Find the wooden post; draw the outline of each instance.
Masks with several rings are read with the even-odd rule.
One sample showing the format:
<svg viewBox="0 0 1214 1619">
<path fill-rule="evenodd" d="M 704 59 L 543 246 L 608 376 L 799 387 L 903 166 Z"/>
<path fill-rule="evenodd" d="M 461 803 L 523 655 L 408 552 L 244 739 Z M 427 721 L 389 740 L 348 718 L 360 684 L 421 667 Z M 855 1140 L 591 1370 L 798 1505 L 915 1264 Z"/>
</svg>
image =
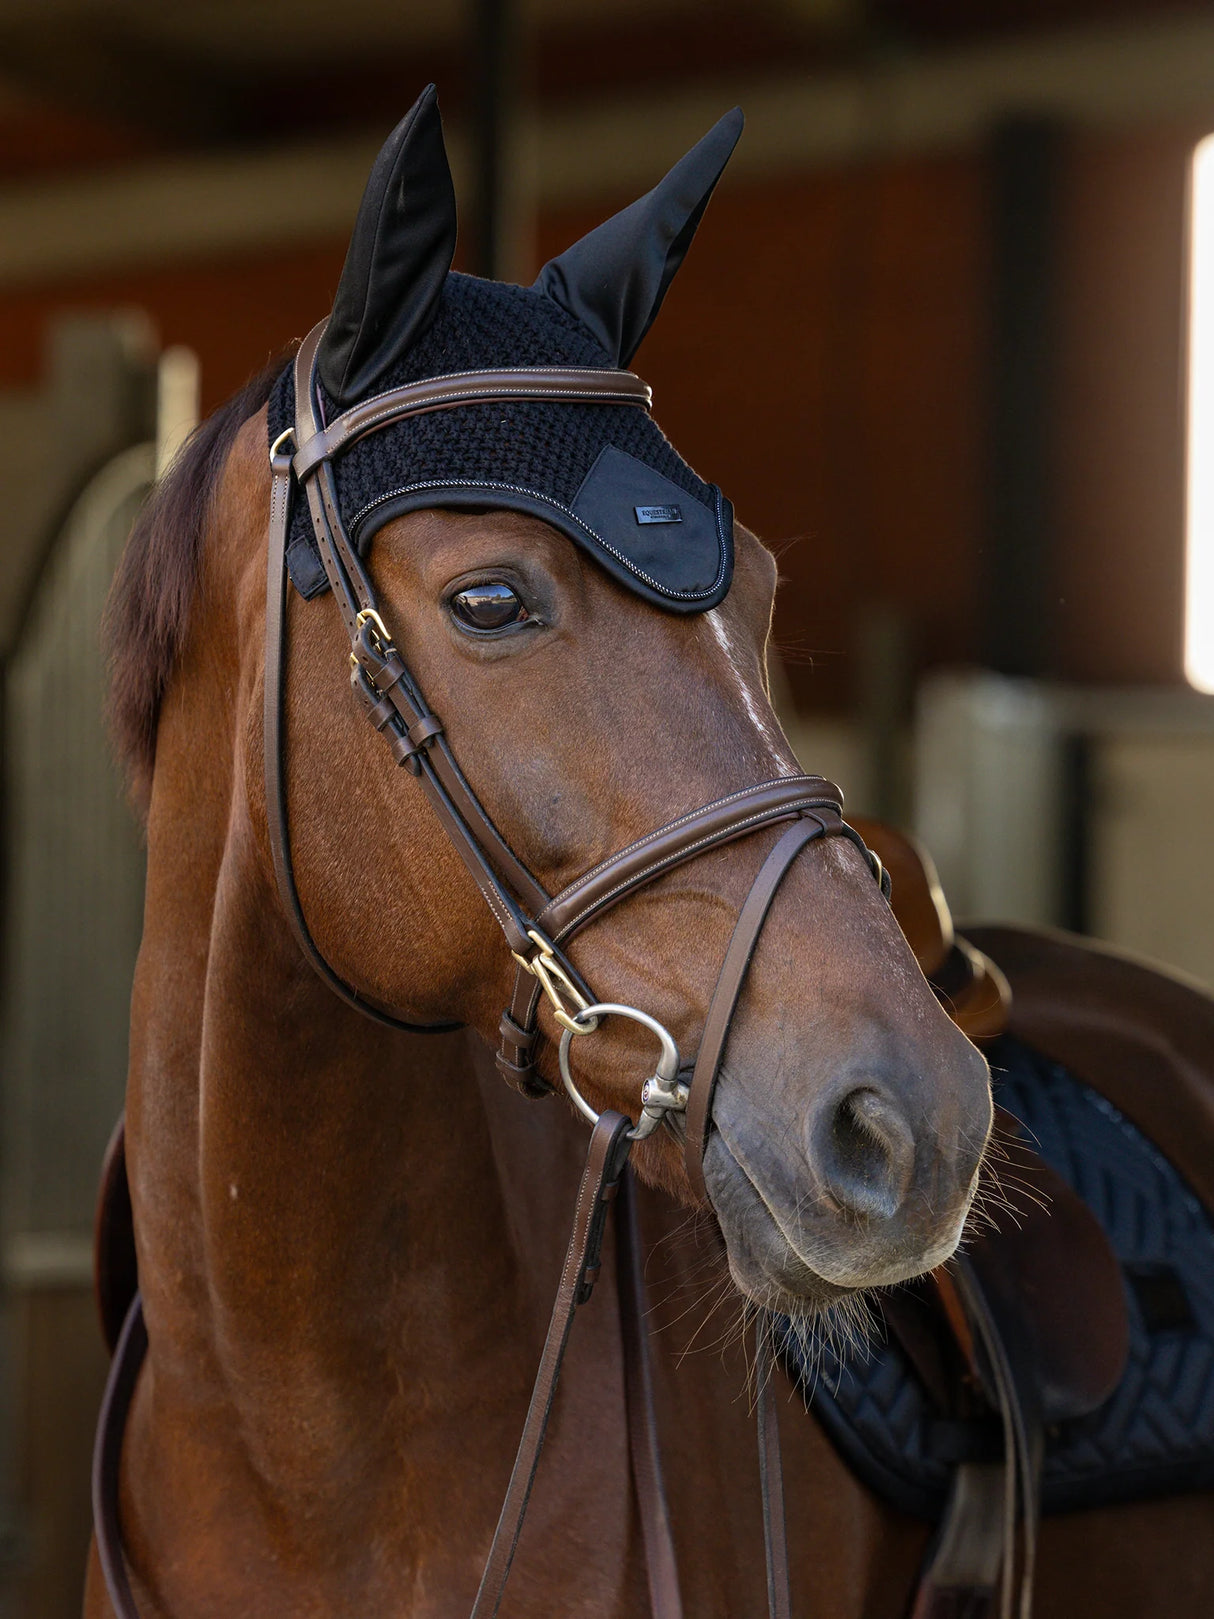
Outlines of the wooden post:
<svg viewBox="0 0 1214 1619">
<path fill-rule="evenodd" d="M 1064 132 L 1053 120 L 1029 118 L 1009 120 L 995 131 L 990 148 L 992 235 L 991 341 L 987 510 L 983 550 L 980 662 L 1005 675 L 1046 676 L 1054 671 L 1053 624 L 1055 521 L 1052 455 L 1055 423 L 1057 267 L 1057 205 Z"/>
<path fill-rule="evenodd" d="M 526 42 L 516 0 L 475 0 L 472 45 L 474 99 L 472 125 L 475 204 L 471 269 L 475 274 L 501 280 L 529 281 L 533 274 L 537 179 L 533 129 L 526 105 Z"/>
</svg>

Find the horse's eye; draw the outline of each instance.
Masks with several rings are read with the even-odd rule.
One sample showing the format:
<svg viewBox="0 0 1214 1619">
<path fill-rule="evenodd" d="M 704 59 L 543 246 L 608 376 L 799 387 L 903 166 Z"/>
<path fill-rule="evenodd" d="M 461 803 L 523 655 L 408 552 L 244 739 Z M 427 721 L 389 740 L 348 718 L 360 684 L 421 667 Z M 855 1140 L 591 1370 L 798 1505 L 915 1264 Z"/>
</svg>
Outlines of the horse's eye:
<svg viewBox="0 0 1214 1619">
<path fill-rule="evenodd" d="M 500 580 L 466 587 L 451 598 L 451 608 L 456 618 L 473 630 L 488 631 L 495 630 L 525 621 L 528 616 L 526 609 L 514 590 Z"/>
</svg>

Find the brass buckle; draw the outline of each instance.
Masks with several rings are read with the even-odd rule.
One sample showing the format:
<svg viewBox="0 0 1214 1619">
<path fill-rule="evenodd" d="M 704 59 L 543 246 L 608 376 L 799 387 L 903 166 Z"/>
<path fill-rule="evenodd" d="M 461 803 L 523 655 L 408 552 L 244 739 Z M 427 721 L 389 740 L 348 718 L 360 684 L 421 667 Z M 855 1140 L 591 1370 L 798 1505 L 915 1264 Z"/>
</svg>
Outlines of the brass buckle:
<svg viewBox="0 0 1214 1619">
<path fill-rule="evenodd" d="M 393 649 L 394 642 L 379 612 L 373 608 L 364 608 L 358 612 L 356 622 L 360 628 L 370 622 L 380 642 L 381 649 L 385 652 Z"/>
<path fill-rule="evenodd" d="M 391 653 L 395 651 L 394 642 L 380 613 L 375 608 L 364 608 L 356 614 L 356 624 L 360 629 L 369 623 L 377 644 L 378 655 L 385 661 Z M 350 665 L 352 670 L 359 668 L 359 657 L 353 649 L 350 654 Z"/>
<path fill-rule="evenodd" d="M 288 427 L 278 435 L 269 450 L 269 460 L 273 463 L 281 446 L 289 440 L 294 440 L 294 427 Z"/>
<path fill-rule="evenodd" d="M 590 1004 L 572 982 L 567 973 L 555 956 L 553 946 L 537 929 L 528 929 L 528 936 L 536 946 L 536 953 L 531 959 L 512 951 L 513 958 L 524 970 L 537 979 L 550 1003 L 556 1022 L 569 1034 L 583 1035 L 593 1032 L 598 1026 L 598 1017 L 581 1022 L 576 1021 L 577 1013 L 583 1012 Z M 576 1010 L 572 1016 L 563 1000 L 562 994 L 572 1002 Z"/>
</svg>

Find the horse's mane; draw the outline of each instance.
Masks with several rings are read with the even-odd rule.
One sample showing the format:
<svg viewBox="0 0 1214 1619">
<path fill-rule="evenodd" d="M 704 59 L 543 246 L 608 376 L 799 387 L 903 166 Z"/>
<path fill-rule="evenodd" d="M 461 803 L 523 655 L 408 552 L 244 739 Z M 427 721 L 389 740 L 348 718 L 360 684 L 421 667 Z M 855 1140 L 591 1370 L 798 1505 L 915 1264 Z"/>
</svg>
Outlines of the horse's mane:
<svg viewBox="0 0 1214 1619">
<path fill-rule="evenodd" d="M 266 403 L 285 362 L 277 358 L 194 430 L 145 503 L 131 531 L 111 587 L 102 623 L 102 641 L 109 668 L 108 714 L 114 748 L 126 770 L 135 802 L 144 807 L 149 795 L 161 701 L 185 639 L 197 583 L 201 550 L 225 463 L 241 425 Z"/>
</svg>

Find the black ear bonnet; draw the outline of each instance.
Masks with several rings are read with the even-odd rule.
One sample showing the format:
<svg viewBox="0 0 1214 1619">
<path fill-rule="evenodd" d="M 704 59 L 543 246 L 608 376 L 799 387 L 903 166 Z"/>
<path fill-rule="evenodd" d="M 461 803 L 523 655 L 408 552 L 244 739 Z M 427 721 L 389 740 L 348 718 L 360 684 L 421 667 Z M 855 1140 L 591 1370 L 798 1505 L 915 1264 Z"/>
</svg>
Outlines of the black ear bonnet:
<svg viewBox="0 0 1214 1619">
<path fill-rule="evenodd" d="M 729 114 L 647 195 L 546 266 L 531 289 L 450 272 L 455 239 L 454 201 L 432 86 L 390 138 L 373 169 L 317 363 L 320 416 L 326 424 L 352 405 L 408 383 L 471 370 L 523 367 L 624 368 L 652 322 L 741 129 L 741 113 Z M 636 405 L 545 400 L 475 402 L 398 421 L 356 441 L 332 462 L 343 525 L 363 555 L 380 526 L 409 511 L 431 507 L 512 509 L 540 518 L 563 533 L 633 592 L 670 612 L 699 612 L 718 604 L 729 588 L 733 563 L 732 507 L 682 460 L 648 413 Z M 308 599 L 327 588 L 304 500 L 296 500 L 287 554 L 292 583 Z M 295 420 L 292 367 L 286 368 L 269 401 L 270 442 Z"/>
</svg>

